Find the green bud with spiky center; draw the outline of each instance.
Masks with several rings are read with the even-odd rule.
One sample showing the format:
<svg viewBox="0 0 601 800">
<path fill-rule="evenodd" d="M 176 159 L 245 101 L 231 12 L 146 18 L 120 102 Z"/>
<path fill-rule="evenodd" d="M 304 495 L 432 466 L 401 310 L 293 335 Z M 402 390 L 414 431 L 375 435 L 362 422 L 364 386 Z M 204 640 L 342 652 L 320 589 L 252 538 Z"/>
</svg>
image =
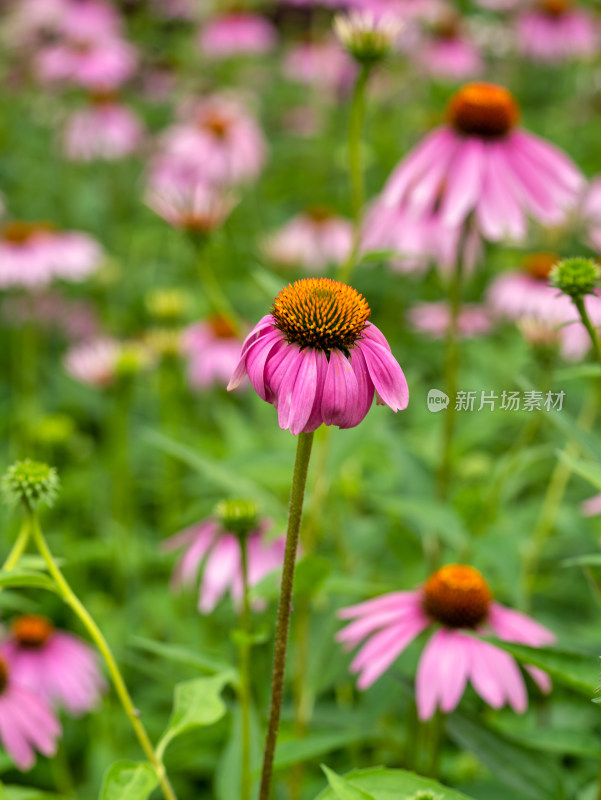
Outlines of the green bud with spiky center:
<svg viewBox="0 0 601 800">
<path fill-rule="evenodd" d="M 39 504 L 51 506 L 56 498 L 60 487 L 60 481 L 56 469 L 41 462 L 26 459 L 15 463 L 9 467 L 2 479 L 1 488 L 4 499 L 9 504 L 15 504 L 21 502 L 28 506 Z"/>
<path fill-rule="evenodd" d="M 339 14 L 334 21 L 334 31 L 341 44 L 356 61 L 366 67 L 371 67 L 384 60 L 390 55 L 402 26 L 400 22 L 394 18 L 378 18 L 367 12 L 354 12 L 349 14 Z"/>
<path fill-rule="evenodd" d="M 582 257 L 577 257 L 562 260 L 552 268 L 550 275 L 550 284 L 572 298 L 576 299 L 595 292 L 601 285 L 601 268 L 594 260 Z"/>
<path fill-rule="evenodd" d="M 257 527 L 259 516 L 258 507 L 251 501 L 240 499 L 231 499 L 222 501 L 217 505 L 215 513 L 223 529 L 234 534 L 240 538 L 244 538 Z"/>
</svg>

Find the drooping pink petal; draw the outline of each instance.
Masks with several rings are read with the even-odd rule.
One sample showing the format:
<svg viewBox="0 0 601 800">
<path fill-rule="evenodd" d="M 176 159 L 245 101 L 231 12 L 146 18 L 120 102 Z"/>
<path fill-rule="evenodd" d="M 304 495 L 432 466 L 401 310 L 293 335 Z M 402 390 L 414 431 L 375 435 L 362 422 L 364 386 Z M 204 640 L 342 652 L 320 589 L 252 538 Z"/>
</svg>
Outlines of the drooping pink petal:
<svg viewBox="0 0 601 800">
<path fill-rule="evenodd" d="M 348 359 L 338 349 L 331 349 L 328 368 L 325 380 L 321 406 L 323 420 L 326 425 L 336 425 L 343 429 L 351 426 L 353 410 L 359 391 L 355 374 Z"/>
<path fill-rule="evenodd" d="M 364 690 L 370 687 L 388 668 L 408 645 L 430 624 L 428 620 L 421 619 L 390 627 L 373 636 L 369 641 L 358 653 L 351 665 L 351 671 L 361 673 L 357 682 L 357 689 Z"/>
<path fill-rule="evenodd" d="M 415 591 L 401 591 L 390 593 L 364 601 L 360 603 L 340 609 L 336 615 L 341 619 L 351 619 L 396 608 L 400 608 L 408 605 L 415 606 L 421 602 L 421 592 Z"/>
<path fill-rule="evenodd" d="M 240 568 L 240 547 L 237 539 L 234 535 L 222 534 L 209 555 L 206 561 L 200 593 L 198 607 L 202 614 L 211 612 L 233 581 Z"/>
<path fill-rule="evenodd" d="M 444 713 L 450 713 L 457 705 L 465 689 L 469 671 L 469 642 L 466 646 L 466 635 L 460 631 L 442 629 L 435 633 L 426 646 L 419 663 L 416 681 L 416 690 L 419 719 L 429 719 L 433 714 L 438 704 Z"/>
<path fill-rule="evenodd" d="M 291 434 L 298 435 L 303 431 L 310 417 L 315 401 L 317 389 L 317 366 L 316 351 L 311 348 L 307 348 L 301 352 L 302 361 L 297 376 L 292 398 L 288 422 Z"/>
<path fill-rule="evenodd" d="M 556 642 L 556 636 L 548 629 L 526 615 L 495 602 L 491 606 L 488 618 L 489 625 L 497 636 L 501 639 L 522 643 L 534 647 L 539 647 Z"/>
<path fill-rule="evenodd" d="M 467 137 L 465 141 L 457 148 L 452 165 L 449 170 L 447 184 L 441 209 L 441 222 L 448 227 L 455 227 L 463 223 L 467 216 L 475 206 L 482 190 L 485 163 L 488 156 L 488 149 L 482 141 L 475 137 Z"/>
<path fill-rule="evenodd" d="M 373 383 L 378 394 L 387 405 L 395 412 L 406 408 L 409 401 L 409 390 L 402 369 L 390 351 L 370 339 L 365 338 L 356 343 L 356 348 L 360 348 L 363 354 Z"/>
</svg>

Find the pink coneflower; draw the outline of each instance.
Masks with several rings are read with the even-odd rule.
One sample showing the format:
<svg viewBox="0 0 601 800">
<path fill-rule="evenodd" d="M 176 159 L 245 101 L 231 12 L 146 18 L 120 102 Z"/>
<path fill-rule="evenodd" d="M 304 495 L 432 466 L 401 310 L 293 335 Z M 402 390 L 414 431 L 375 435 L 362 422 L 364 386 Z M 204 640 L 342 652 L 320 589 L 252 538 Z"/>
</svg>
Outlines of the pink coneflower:
<svg viewBox="0 0 601 800">
<path fill-rule="evenodd" d="M 13 221 L 0 226 L 0 288 L 20 287 L 35 288 L 46 286 L 51 280 L 58 278 L 70 281 L 80 281 L 97 269 L 101 262 L 103 255 L 101 248 L 91 237 L 79 232 L 59 231 L 47 223 L 37 223 Z"/>
<path fill-rule="evenodd" d="M 272 313 L 263 317 L 244 341 L 239 362 L 227 390 L 236 388 L 246 374 L 260 397 L 277 407 L 279 426 L 295 435 L 316 430 L 322 424 L 350 428 L 359 424 L 369 411 L 376 391 L 379 404 L 386 404 L 396 411 L 406 408 L 409 398 L 407 383 L 399 365 L 393 356 L 387 341 L 378 328 L 368 321 L 370 310 L 364 298 L 351 287 L 333 280 L 322 278 L 311 278 L 298 281 L 282 289 L 274 301 Z"/>
<path fill-rule="evenodd" d="M 325 41 L 303 42 L 293 46 L 285 55 L 282 68 L 285 76 L 292 81 L 314 87 L 322 92 L 336 93 L 350 88 L 356 73 L 356 66 L 352 58 L 344 51 L 336 40 L 330 39 Z"/>
<path fill-rule="evenodd" d="M 517 32 L 518 46 L 522 54 L 533 60 L 547 62 L 559 62 L 569 59 L 580 59 L 590 57 L 596 53 L 599 45 L 599 32 L 596 23 L 586 10 L 572 8 L 571 0 L 539 0 L 533 9 L 522 14 L 517 22 Z"/>
<path fill-rule="evenodd" d="M 100 329 L 100 324 L 93 306 L 86 300 L 72 300 L 62 296 L 58 291 L 45 291 L 39 292 L 6 296 L 1 307 L 3 319 L 10 325 L 17 326 L 32 323 L 44 329 L 61 331 L 68 340 L 79 341 L 97 336 Z"/>
<path fill-rule="evenodd" d="M 484 64 L 479 50 L 476 45 L 461 28 L 461 20 L 457 15 L 445 12 L 432 27 L 431 33 L 421 44 L 418 49 L 418 61 L 426 73 L 435 78 L 446 81 L 461 81 L 478 76 L 484 69 Z"/>
<path fill-rule="evenodd" d="M 497 317 L 514 321 L 526 339 L 536 345 L 560 346 L 561 354 L 569 360 L 579 360 L 590 348 L 590 339 L 569 297 L 559 292 L 549 284 L 548 279 L 552 268 L 560 259 L 552 253 L 534 253 L 525 258 L 521 270 L 504 273 L 493 280 L 488 291 L 488 304 Z M 587 310 L 594 324 L 601 324 L 601 298 L 596 295 L 588 295 L 584 299 Z"/>
<path fill-rule="evenodd" d="M 52 707 L 64 708 L 70 714 L 76 716 L 92 710 L 98 705 L 105 683 L 99 670 L 97 658 L 92 649 L 79 638 L 69 633 L 55 629 L 51 622 L 43 617 L 35 615 L 20 616 L 12 623 L 12 635 L 0 645 L 0 653 L 10 664 L 18 684 L 29 690 Z"/>
<path fill-rule="evenodd" d="M 69 349 L 64 359 L 64 366 L 67 373 L 77 381 L 97 387 L 104 387 L 109 385 L 114 381 L 120 354 L 120 346 L 117 341 L 107 338 L 98 338 L 75 345 Z"/>
<path fill-rule="evenodd" d="M 210 18 L 204 25 L 198 37 L 198 44 L 201 51 L 207 58 L 216 60 L 240 56 L 259 55 L 270 52 L 275 46 L 277 39 L 277 32 L 273 25 L 265 18 L 257 14 L 237 12 L 220 15 Z"/>
<path fill-rule="evenodd" d="M 598 176 L 590 182 L 582 207 L 581 215 L 587 227 L 588 238 L 591 244 L 596 250 L 601 252 L 601 177 Z"/>
<path fill-rule="evenodd" d="M 240 539 L 237 535 L 224 529 L 216 518 L 211 517 L 206 520 L 168 539 L 163 545 L 163 550 L 168 553 L 185 547 L 184 552 L 175 568 L 172 584 L 175 588 L 194 588 L 198 579 L 198 574 L 202 565 L 202 573 L 197 609 L 204 614 L 210 613 L 225 594 L 229 593 L 236 607 L 240 608 L 243 597 L 243 582 Z M 272 523 L 265 521 L 257 524 L 257 528 L 246 537 L 249 588 L 255 586 L 268 574 L 282 566 L 285 547 L 285 536 L 269 540 L 266 535 Z M 264 605 L 259 599 L 252 605 L 259 611 Z"/>
<path fill-rule="evenodd" d="M 131 77 L 137 65 L 137 54 L 133 46 L 118 36 L 99 36 L 92 34 L 88 36 L 82 35 L 76 38 L 66 38 L 56 43 L 45 46 L 38 52 L 35 62 L 37 76 L 42 83 L 67 83 L 93 91 L 111 90 L 118 87 Z"/>
<path fill-rule="evenodd" d="M 469 680 L 476 691 L 491 707 L 499 708 L 507 703 L 519 714 L 527 709 L 527 696 L 524 680 L 514 659 L 503 651 L 472 636 L 473 632 L 492 633 L 500 639 L 539 647 L 555 641 L 554 634 L 529 617 L 496 603 L 481 572 L 469 566 L 453 564 L 440 568 L 417 590 L 391 593 L 339 611 L 339 618 L 354 620 L 335 636 L 349 650 L 368 638 L 351 663 L 351 671 L 359 674 L 358 689 L 367 689 L 386 671 L 409 644 L 424 631 L 436 625 L 420 659 L 416 677 L 416 701 L 420 719 L 430 719 L 438 708 L 445 713 L 451 713 L 458 704 Z M 528 672 L 543 692 L 551 691 L 550 678 L 539 669 L 527 667 Z"/>
<path fill-rule="evenodd" d="M 140 150 L 144 140 L 144 125 L 136 113 L 113 97 L 102 96 L 92 97 L 89 107 L 74 112 L 67 121 L 63 133 L 63 151 L 67 159 L 78 161 L 91 161 L 97 159 L 111 161 L 129 156 Z"/>
<path fill-rule="evenodd" d="M 437 339 L 444 338 L 448 331 L 451 319 L 450 306 L 444 301 L 439 302 L 421 303 L 409 310 L 408 319 L 415 330 L 429 335 Z M 471 338 L 480 336 L 487 333 L 491 330 L 492 325 L 490 312 L 482 306 L 471 304 L 464 304 L 461 309 L 457 320 L 458 330 L 458 335 L 463 338 Z"/>
<path fill-rule="evenodd" d="M 189 385 L 196 389 L 205 390 L 214 386 L 225 388 L 239 361 L 241 342 L 235 331 L 227 320 L 217 314 L 205 321 L 191 325 L 183 333 L 181 344 L 182 353 L 188 358 L 187 369 Z"/>
<path fill-rule="evenodd" d="M 12 664 L 0 657 L 0 742 L 20 770 L 27 771 L 35 764 L 35 749 L 49 757 L 53 756 L 56 752 L 61 731 L 60 725 L 54 714 L 44 701 L 33 694 L 14 680 Z"/>
<path fill-rule="evenodd" d="M 555 225 L 564 221 L 567 211 L 575 206 L 584 184 L 583 177 L 572 161 L 554 146 L 518 128 L 519 109 L 513 97 L 505 88 L 491 84 L 476 83 L 466 85 L 452 97 L 448 110 L 448 123 L 431 132 L 396 168 L 389 179 L 382 195 L 384 204 L 406 209 L 414 217 L 428 217 L 438 211 L 441 224 L 450 228 L 457 228 L 473 215 L 477 228 L 484 238 L 495 241 L 508 237 L 519 240 L 525 236 L 527 213 L 543 224 Z"/>
<path fill-rule="evenodd" d="M 343 263 L 348 257 L 351 251 L 353 238 L 352 225 L 348 220 L 333 214 L 326 209 L 314 207 L 294 217 L 267 239 L 265 247 L 268 257 L 276 264 L 285 267 L 301 267 L 309 271 L 316 272 L 322 271 L 330 265 Z"/>
<path fill-rule="evenodd" d="M 173 227 L 190 232 L 205 234 L 221 226 L 225 221 L 236 204 L 237 200 L 232 194 L 215 185 L 206 182 L 184 183 L 180 185 L 165 179 L 158 173 L 150 177 L 150 182 L 145 199 L 147 205 Z"/>
<path fill-rule="evenodd" d="M 160 142 L 159 151 L 151 166 L 153 180 L 175 183 L 206 183 L 235 184 L 256 178 L 262 169 L 266 156 L 266 142 L 257 122 L 239 102 L 226 96 L 214 95 L 198 102 L 187 110 L 187 119 L 167 129 Z"/>
</svg>

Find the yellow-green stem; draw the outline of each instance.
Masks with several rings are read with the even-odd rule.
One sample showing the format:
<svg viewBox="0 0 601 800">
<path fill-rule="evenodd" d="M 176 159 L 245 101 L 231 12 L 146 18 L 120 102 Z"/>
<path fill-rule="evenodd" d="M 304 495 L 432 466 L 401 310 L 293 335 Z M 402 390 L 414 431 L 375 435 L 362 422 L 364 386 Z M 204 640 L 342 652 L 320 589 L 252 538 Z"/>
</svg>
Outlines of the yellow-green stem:
<svg viewBox="0 0 601 800">
<path fill-rule="evenodd" d="M 16 567 L 27 547 L 31 533 L 31 525 L 27 516 L 23 521 L 16 540 L 9 554 L 2 567 L 2 571 L 11 571 Z"/>
<path fill-rule="evenodd" d="M 251 766 L 250 762 L 251 754 L 250 748 L 251 742 L 250 719 L 251 692 L 250 687 L 250 654 L 251 614 L 249 599 L 248 568 L 248 554 L 247 539 L 245 535 L 240 541 L 243 596 L 243 607 L 241 617 L 242 640 L 239 650 L 239 670 L 240 674 L 239 695 L 241 710 L 241 791 L 240 796 L 241 800 L 249 800 L 251 787 Z"/>
<path fill-rule="evenodd" d="M 106 639 L 90 614 L 71 588 L 55 560 L 46 542 L 35 511 L 29 507 L 26 510 L 34 541 L 63 600 L 71 608 L 87 631 L 104 659 L 116 693 L 146 756 L 156 772 L 165 800 L 177 800 L 168 778 L 163 764 L 156 753 L 140 717 L 140 713 L 134 705 L 121 673 Z"/>
<path fill-rule="evenodd" d="M 601 345 L 597 331 L 591 321 L 585 306 L 583 297 L 574 297 L 573 301 L 580 315 L 582 321 L 588 333 L 591 340 L 596 358 L 601 367 Z"/>
</svg>

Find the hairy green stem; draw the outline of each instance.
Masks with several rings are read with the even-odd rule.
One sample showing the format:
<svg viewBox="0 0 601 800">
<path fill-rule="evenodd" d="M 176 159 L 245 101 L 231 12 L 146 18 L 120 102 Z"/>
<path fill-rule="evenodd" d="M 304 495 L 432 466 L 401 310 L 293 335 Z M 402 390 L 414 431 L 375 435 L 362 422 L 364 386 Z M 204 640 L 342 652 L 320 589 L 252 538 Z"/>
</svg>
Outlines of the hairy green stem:
<svg viewBox="0 0 601 800">
<path fill-rule="evenodd" d="M 363 65 L 355 83 L 352 100 L 349 120 L 348 137 L 349 171 L 350 177 L 353 227 L 353 239 L 351 251 L 346 261 L 341 268 L 339 277 L 342 282 L 348 282 L 358 257 L 360 245 L 362 211 L 365 200 L 365 193 L 363 167 L 361 156 L 361 144 L 366 105 L 366 87 L 371 71 L 371 66 Z"/>
<path fill-rule="evenodd" d="M 250 678 L 250 650 L 251 616 L 249 597 L 248 570 L 248 554 L 247 537 L 243 536 L 240 543 L 243 597 L 243 605 L 241 617 L 241 627 L 243 639 L 239 649 L 239 669 L 240 675 L 239 698 L 241 709 L 241 791 L 240 796 L 241 800 L 249 800 L 251 787 L 251 754 L 250 707 L 251 701 Z"/>
<path fill-rule="evenodd" d="M 274 758 L 282 706 L 284 679 L 296 556 L 298 546 L 303 504 L 308 469 L 314 433 L 299 433 L 290 498 L 287 534 L 278 610 L 272 680 L 272 688 L 269 720 L 263 762 L 259 800 L 269 800 Z"/>
<path fill-rule="evenodd" d="M 104 659 L 117 695 L 144 752 L 148 760 L 156 772 L 165 800 L 177 800 L 168 778 L 163 764 L 156 753 L 140 717 L 140 712 L 135 706 L 107 641 L 96 623 L 88 611 L 71 588 L 55 560 L 47 544 L 35 512 L 31 507 L 26 507 L 27 514 L 34 541 L 63 600 L 71 608 L 85 628 Z"/>
<path fill-rule="evenodd" d="M 585 306 L 583 297 L 574 297 L 573 301 L 578 311 L 582 321 L 588 333 L 591 340 L 596 358 L 599 364 L 601 365 L 601 345 L 597 331 L 591 321 Z"/>
</svg>

